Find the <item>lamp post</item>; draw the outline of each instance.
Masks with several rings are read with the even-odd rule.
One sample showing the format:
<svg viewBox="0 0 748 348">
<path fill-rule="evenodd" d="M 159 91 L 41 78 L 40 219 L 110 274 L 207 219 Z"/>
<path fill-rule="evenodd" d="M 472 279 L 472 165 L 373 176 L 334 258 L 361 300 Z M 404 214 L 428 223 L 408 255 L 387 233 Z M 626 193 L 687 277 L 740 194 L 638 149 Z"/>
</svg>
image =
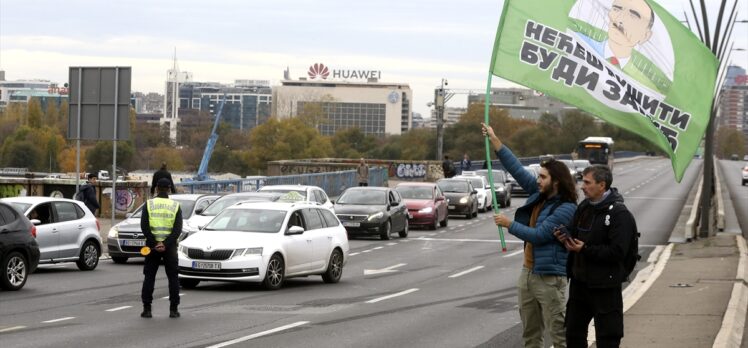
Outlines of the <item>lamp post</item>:
<svg viewBox="0 0 748 348">
<path fill-rule="evenodd" d="M 437 160 L 441 160 L 443 157 L 443 129 L 445 104 L 451 95 L 448 96 L 444 87 L 448 85 L 448 81 L 442 77 L 441 84 L 435 91 L 434 102 L 426 105 L 435 107 L 436 126 L 437 134 L 437 149 L 436 154 Z"/>
</svg>

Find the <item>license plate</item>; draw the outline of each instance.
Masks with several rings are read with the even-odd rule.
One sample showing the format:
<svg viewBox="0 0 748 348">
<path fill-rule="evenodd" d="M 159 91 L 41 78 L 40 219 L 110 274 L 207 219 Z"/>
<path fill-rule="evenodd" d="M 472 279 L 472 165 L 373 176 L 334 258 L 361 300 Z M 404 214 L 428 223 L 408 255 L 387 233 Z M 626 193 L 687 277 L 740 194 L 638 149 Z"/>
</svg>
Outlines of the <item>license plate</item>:
<svg viewBox="0 0 748 348">
<path fill-rule="evenodd" d="M 203 262 L 193 261 L 192 266 L 193 269 L 199 269 L 216 270 L 220 270 L 221 268 L 221 264 L 217 262 Z"/>
<path fill-rule="evenodd" d="M 448 209 L 454 209 L 457 207 L 453 205 L 450 205 L 449 207 L 448 205 Z"/>
<path fill-rule="evenodd" d="M 356 222 L 343 222 L 343 226 L 348 227 L 360 227 L 360 223 Z"/>
<path fill-rule="evenodd" d="M 123 246 L 145 246 L 145 240 L 123 240 L 122 243 Z"/>
</svg>

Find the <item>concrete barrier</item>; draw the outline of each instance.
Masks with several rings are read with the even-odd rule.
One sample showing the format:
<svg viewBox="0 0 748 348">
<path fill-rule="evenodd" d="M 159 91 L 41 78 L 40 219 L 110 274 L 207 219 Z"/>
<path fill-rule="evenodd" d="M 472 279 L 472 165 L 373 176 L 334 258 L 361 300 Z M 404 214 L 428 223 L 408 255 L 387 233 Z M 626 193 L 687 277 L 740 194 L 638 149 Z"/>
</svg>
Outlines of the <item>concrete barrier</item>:
<svg viewBox="0 0 748 348">
<path fill-rule="evenodd" d="M 717 211 L 716 218 L 717 219 L 716 224 L 719 231 L 724 231 L 725 227 L 725 217 L 723 197 L 722 192 L 721 181 L 719 173 L 719 164 L 718 159 L 714 156 L 715 194 Z"/>
<path fill-rule="evenodd" d="M 698 186 L 689 217 L 685 225 L 684 232 L 684 236 L 687 242 L 690 242 L 696 235 L 696 231 L 698 227 L 697 218 L 698 220 L 700 209 L 700 202 L 702 191 L 703 185 L 699 184 L 703 181 L 703 168 L 702 170 L 702 174 L 699 175 L 699 180 L 696 181 Z"/>
</svg>

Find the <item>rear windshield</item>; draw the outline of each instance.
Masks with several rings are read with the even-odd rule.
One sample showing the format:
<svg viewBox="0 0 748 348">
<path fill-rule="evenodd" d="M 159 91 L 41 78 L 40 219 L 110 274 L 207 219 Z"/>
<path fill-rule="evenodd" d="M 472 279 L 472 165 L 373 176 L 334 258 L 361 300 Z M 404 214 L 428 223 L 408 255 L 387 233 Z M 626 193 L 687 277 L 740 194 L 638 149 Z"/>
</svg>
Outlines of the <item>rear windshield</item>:
<svg viewBox="0 0 748 348">
<path fill-rule="evenodd" d="M 8 203 L 12 206 L 19 212 L 22 214 L 25 214 L 26 210 L 28 210 L 31 206 L 32 205 L 27 203 L 11 202 L 6 202 Z"/>
<path fill-rule="evenodd" d="M 187 200 L 173 199 L 180 204 L 183 219 L 188 219 L 192 214 L 193 209 L 196 201 Z M 133 218 L 137 218 L 141 217 L 142 209 L 145 204 L 144 203 L 134 211 L 134 213 L 129 217 Z"/>
<path fill-rule="evenodd" d="M 439 187 L 442 191 L 446 193 L 450 192 L 455 193 L 468 193 L 468 184 L 466 181 L 458 180 L 451 180 L 449 181 L 441 181 L 437 183 Z"/>
<path fill-rule="evenodd" d="M 214 216 L 216 215 L 228 207 L 240 202 L 247 201 L 269 201 L 273 200 L 273 197 L 263 197 L 243 196 L 239 195 L 237 196 L 225 196 L 220 198 L 215 201 L 203 211 L 200 215 L 209 216 Z"/>
</svg>

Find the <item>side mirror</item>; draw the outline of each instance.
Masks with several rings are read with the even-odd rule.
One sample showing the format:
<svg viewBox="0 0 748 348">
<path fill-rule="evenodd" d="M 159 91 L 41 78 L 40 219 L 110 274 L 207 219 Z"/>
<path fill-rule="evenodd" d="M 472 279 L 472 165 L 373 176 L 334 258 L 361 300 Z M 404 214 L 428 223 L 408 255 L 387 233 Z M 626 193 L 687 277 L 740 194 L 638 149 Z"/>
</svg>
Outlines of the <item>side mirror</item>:
<svg viewBox="0 0 748 348">
<path fill-rule="evenodd" d="M 478 192 L 478 191 L 474 189 L 471 193 L 472 194 L 477 194 Z"/>
<path fill-rule="evenodd" d="M 30 222 L 35 226 L 41 225 L 41 220 L 37 219 L 31 219 Z"/>
<path fill-rule="evenodd" d="M 128 218 L 132 217 L 133 213 L 126 213 L 125 217 Z"/>
<path fill-rule="evenodd" d="M 446 199 L 445 196 L 438 196 L 436 199 L 436 201 L 444 201 Z"/>
<path fill-rule="evenodd" d="M 195 210 L 195 214 L 199 214 L 197 215 L 201 214 L 204 210 L 204 208 L 199 208 Z"/>
<path fill-rule="evenodd" d="M 394 207 L 399 205 L 399 203 L 395 201 L 394 201 L 390 203 L 391 204 L 389 205 Z"/>
<path fill-rule="evenodd" d="M 332 204 L 335 204 L 335 201 L 334 200 L 330 200 L 331 205 Z"/>
<path fill-rule="evenodd" d="M 295 226 L 292 226 L 287 230 L 286 235 L 297 235 L 305 233 L 303 227 L 293 225 Z"/>
</svg>

